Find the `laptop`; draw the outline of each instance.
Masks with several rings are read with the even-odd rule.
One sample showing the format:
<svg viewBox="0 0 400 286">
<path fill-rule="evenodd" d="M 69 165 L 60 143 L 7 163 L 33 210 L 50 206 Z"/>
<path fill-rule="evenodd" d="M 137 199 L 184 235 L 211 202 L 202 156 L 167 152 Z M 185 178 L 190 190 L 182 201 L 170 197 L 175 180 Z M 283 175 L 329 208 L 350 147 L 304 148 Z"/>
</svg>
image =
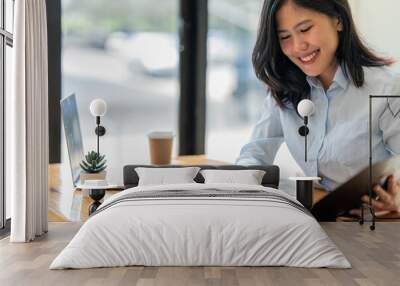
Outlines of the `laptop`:
<svg viewBox="0 0 400 286">
<path fill-rule="evenodd" d="M 83 142 L 80 124 L 78 111 L 75 94 L 74 93 L 64 98 L 60 101 L 62 118 L 66 140 L 69 160 L 73 184 L 74 188 L 80 188 L 80 177 L 81 169 L 80 164 L 84 157 L 84 153 Z M 110 184 L 104 189 L 120 189 L 124 187 L 114 184 Z"/>
</svg>

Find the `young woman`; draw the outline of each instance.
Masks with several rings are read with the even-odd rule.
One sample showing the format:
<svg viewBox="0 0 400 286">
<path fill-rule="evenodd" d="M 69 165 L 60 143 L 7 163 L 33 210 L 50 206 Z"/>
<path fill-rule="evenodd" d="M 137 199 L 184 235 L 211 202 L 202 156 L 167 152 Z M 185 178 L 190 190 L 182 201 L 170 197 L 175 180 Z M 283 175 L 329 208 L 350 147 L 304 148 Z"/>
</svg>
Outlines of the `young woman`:
<svg viewBox="0 0 400 286">
<path fill-rule="evenodd" d="M 266 85 L 268 93 L 264 104 L 261 118 L 254 128 L 250 142 L 242 148 L 237 164 L 272 164 L 276 153 L 280 145 L 285 141 L 294 158 L 307 176 L 322 176 L 321 184 L 330 191 L 369 164 L 369 95 L 400 95 L 400 78 L 391 73 L 387 67 L 392 61 L 376 55 L 364 45 L 357 33 L 347 0 L 265 0 L 261 16 L 260 25 L 252 58 L 256 76 Z M 372 113 L 373 119 L 373 160 L 378 161 L 400 154 L 400 100 L 379 99 L 374 101 Z M 387 191 L 376 185 L 373 190 L 379 197 L 372 202 L 376 211 L 400 212 L 400 183 L 391 175 Z M 310 99 L 315 104 L 315 113 L 309 118 L 308 153 L 308 162 L 304 161 L 304 137 L 300 136 L 298 130 L 303 124 L 303 120 L 297 112 L 297 104 L 303 99 Z M 361 199 L 367 203 L 369 197 L 365 196 Z"/>
</svg>

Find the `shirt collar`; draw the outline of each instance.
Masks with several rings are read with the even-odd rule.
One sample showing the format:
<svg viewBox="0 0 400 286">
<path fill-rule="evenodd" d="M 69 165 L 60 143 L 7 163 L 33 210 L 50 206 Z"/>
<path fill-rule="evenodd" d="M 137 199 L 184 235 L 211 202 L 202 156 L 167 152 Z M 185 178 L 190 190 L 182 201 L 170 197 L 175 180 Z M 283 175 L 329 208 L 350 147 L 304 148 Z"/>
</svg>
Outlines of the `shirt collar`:
<svg viewBox="0 0 400 286">
<path fill-rule="evenodd" d="M 333 80 L 331 85 L 329 89 L 335 88 L 337 86 L 341 87 L 342 89 L 346 89 L 349 83 L 349 80 L 345 73 L 343 69 L 346 68 L 341 65 L 339 65 L 337 69 Z M 308 83 L 311 87 L 321 88 L 323 87 L 321 82 L 320 81 L 317 77 L 306 76 L 306 79 Z"/>
</svg>

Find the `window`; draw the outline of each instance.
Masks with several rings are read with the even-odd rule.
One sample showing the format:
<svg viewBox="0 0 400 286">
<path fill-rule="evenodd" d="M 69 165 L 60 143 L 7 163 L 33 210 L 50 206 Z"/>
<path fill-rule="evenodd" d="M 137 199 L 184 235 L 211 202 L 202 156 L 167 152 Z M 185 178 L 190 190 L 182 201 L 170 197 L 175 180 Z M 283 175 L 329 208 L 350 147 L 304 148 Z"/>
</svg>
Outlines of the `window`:
<svg viewBox="0 0 400 286">
<path fill-rule="evenodd" d="M 6 192 L 5 183 L 5 130 L 6 128 L 5 123 L 6 97 L 11 91 L 11 76 L 12 60 L 13 30 L 14 0 L 0 0 L 0 56 L 1 60 L 0 73 L 0 228 L 4 228 L 7 219 L 11 217 L 10 210 L 10 194 Z"/>
<path fill-rule="evenodd" d="M 100 152 L 106 154 L 107 164 L 107 181 L 122 184 L 122 165 L 149 162 L 148 144 L 146 134 L 152 130 L 173 131 L 177 136 L 179 87 L 178 83 L 179 57 L 178 53 L 178 0 L 147 0 L 120 0 L 116 5 L 104 0 L 92 1 L 62 0 L 62 34 L 63 38 L 62 55 L 62 96 L 65 97 L 72 93 L 76 94 L 84 148 L 85 152 L 96 149 L 95 120 L 88 109 L 92 99 L 101 98 L 107 102 L 107 114 L 100 120 L 106 131 L 106 135 L 100 138 Z M 68 163 L 64 133 L 62 137 L 62 162 Z"/>
<path fill-rule="evenodd" d="M 251 61 L 251 53 L 255 42 L 257 26 L 263 0 L 242 1 L 238 0 L 209 0 L 209 17 L 207 75 L 207 121 L 206 152 L 209 158 L 225 161 L 233 163 L 239 154 L 240 149 L 249 139 L 251 129 L 259 115 L 261 105 L 265 97 L 265 90 L 254 74 Z"/>
<path fill-rule="evenodd" d="M 209 158 L 234 163 L 239 155 L 241 147 L 249 141 L 252 130 L 260 116 L 261 107 L 266 96 L 266 89 L 256 77 L 254 73 L 251 60 L 253 48 L 256 40 L 256 36 L 263 0 L 242 1 L 238 0 L 209 0 L 209 17 L 207 75 L 207 118 L 206 151 Z M 285 178 L 300 171 L 299 167 L 291 155 L 286 144 L 282 144 L 275 158 L 275 163 L 281 167 L 281 178 Z"/>
</svg>

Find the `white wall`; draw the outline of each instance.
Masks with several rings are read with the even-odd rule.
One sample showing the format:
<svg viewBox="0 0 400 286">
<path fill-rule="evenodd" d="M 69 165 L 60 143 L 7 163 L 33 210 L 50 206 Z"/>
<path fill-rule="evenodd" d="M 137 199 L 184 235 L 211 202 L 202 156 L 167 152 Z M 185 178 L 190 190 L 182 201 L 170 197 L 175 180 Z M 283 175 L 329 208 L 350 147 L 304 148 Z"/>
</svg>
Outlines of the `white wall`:
<svg viewBox="0 0 400 286">
<path fill-rule="evenodd" d="M 399 31 L 400 23 L 400 0 L 349 0 L 350 4 L 352 8 L 356 24 L 359 31 L 366 43 L 377 52 L 381 55 L 388 56 L 396 59 L 397 63 L 393 66 L 396 71 L 400 73 L 400 35 Z"/>
</svg>

